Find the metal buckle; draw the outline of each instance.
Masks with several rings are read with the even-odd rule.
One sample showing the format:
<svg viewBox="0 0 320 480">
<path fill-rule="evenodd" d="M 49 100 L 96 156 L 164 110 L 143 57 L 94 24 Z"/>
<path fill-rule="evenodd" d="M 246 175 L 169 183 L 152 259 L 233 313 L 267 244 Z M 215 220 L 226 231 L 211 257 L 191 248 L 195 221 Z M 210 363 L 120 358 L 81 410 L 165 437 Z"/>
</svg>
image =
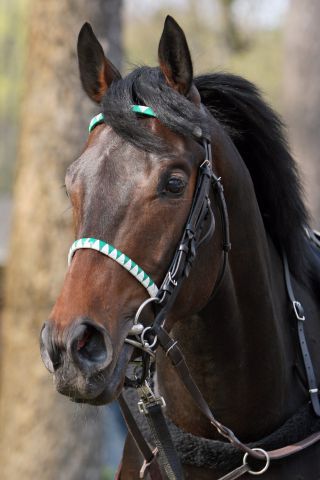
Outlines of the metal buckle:
<svg viewBox="0 0 320 480">
<path fill-rule="evenodd" d="M 138 409 L 141 414 L 148 415 L 149 413 L 148 408 L 153 407 L 151 406 L 159 405 L 163 408 L 166 407 L 166 403 L 163 397 L 156 397 L 154 395 L 152 399 L 149 398 L 148 400 L 142 399 L 138 402 Z"/>
<path fill-rule="evenodd" d="M 149 414 L 149 413 L 148 409 L 153 406 L 158 405 L 160 405 L 162 408 L 166 406 L 165 400 L 162 396 L 158 397 L 156 397 L 150 386 L 146 380 L 143 385 L 138 389 L 140 394 L 141 398 L 138 403 L 138 408 L 140 413 L 147 415 Z"/>
<path fill-rule="evenodd" d="M 149 462 L 148 463 L 145 459 L 141 467 L 139 474 L 139 479 L 143 479 L 145 478 L 145 474 L 147 470 L 150 466 L 152 462 L 153 462 L 155 458 L 158 454 L 158 449 L 157 447 L 151 452 L 153 453 L 153 457 L 151 461 Z"/>
<path fill-rule="evenodd" d="M 311 388 L 310 390 L 309 388 L 309 393 L 318 393 L 319 389 L 318 391 L 318 388 Z"/>
<path fill-rule="evenodd" d="M 171 282 L 174 287 L 175 287 L 179 284 L 178 283 L 173 277 L 171 271 L 168 272 L 168 277 L 170 284 Z"/>
<path fill-rule="evenodd" d="M 268 452 L 260 448 L 252 448 L 253 451 L 258 451 L 265 455 L 266 463 L 264 467 L 260 470 L 256 471 L 250 470 L 247 472 L 253 475 L 260 475 L 266 472 L 269 467 L 270 463 L 270 458 Z M 247 465 L 247 458 L 249 454 L 250 453 L 245 453 L 244 457 L 243 458 L 243 465 Z"/>
<path fill-rule="evenodd" d="M 211 170 L 211 165 L 209 159 L 206 159 L 201 163 L 199 168 L 202 169 L 205 167 L 209 167 Z"/>
<path fill-rule="evenodd" d="M 304 311 L 303 307 L 299 301 L 295 300 L 292 302 L 293 306 L 294 312 L 296 316 L 297 319 L 301 321 L 304 321 L 305 319 Z"/>
</svg>

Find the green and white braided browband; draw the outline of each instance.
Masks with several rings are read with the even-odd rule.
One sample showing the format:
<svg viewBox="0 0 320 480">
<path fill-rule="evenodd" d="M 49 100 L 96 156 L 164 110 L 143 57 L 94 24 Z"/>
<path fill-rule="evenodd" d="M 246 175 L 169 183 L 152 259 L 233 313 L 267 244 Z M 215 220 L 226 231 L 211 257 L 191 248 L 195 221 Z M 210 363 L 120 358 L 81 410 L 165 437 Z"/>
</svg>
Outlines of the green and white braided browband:
<svg viewBox="0 0 320 480">
<path fill-rule="evenodd" d="M 75 241 L 70 248 L 68 258 L 68 263 L 70 266 L 75 251 L 79 249 L 93 249 L 111 258 L 126 269 L 132 275 L 145 287 L 151 297 L 155 297 L 158 291 L 157 287 L 150 277 L 131 259 L 113 246 L 101 240 L 93 238 L 82 238 Z"/>
<path fill-rule="evenodd" d="M 138 105 L 133 105 L 131 108 L 132 111 L 136 113 L 156 118 L 156 114 L 154 112 L 151 107 L 144 106 Z M 105 118 L 103 113 L 100 113 L 91 119 L 89 126 L 89 133 L 98 125 L 105 122 Z"/>
</svg>

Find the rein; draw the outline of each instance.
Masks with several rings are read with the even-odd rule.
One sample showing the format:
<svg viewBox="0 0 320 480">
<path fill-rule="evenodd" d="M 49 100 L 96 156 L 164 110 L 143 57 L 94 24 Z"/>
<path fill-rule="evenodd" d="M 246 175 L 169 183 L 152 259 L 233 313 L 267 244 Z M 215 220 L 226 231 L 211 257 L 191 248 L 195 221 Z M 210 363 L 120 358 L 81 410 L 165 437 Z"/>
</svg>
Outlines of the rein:
<svg viewBox="0 0 320 480">
<path fill-rule="evenodd" d="M 122 394 L 119 398 L 120 407 L 129 430 L 145 460 L 140 471 L 140 478 L 145 478 L 147 472 L 152 480 L 159 480 L 163 479 L 158 463 L 163 467 L 169 480 L 182 480 L 183 476 L 181 464 L 174 447 L 162 410 L 165 405 L 164 399 L 155 395 L 149 383 L 151 376 L 151 363 L 154 359 L 156 350 L 159 345 L 170 359 L 182 382 L 201 412 L 205 415 L 214 428 L 234 446 L 243 453 L 243 464 L 219 480 L 233 480 L 246 473 L 261 475 L 267 471 L 271 461 L 288 457 L 297 453 L 314 444 L 320 440 L 320 431 L 295 444 L 269 451 L 259 448 L 251 448 L 239 440 L 233 431 L 217 420 L 194 381 L 177 343 L 164 329 L 166 318 L 181 288 L 184 279 L 188 276 L 200 245 L 212 237 L 214 230 L 214 219 L 209 196 L 211 187 L 214 192 L 220 214 L 223 239 L 222 249 L 223 257 L 221 267 L 210 298 L 214 296 L 222 281 L 226 268 L 230 247 L 229 222 L 227 208 L 220 178 L 216 176 L 212 170 L 212 154 L 210 141 L 202 137 L 205 158 L 199 167 L 196 187 L 189 215 L 183 234 L 166 275 L 159 290 L 148 275 L 131 259 L 111 245 L 97 239 L 89 238 L 79 239 L 74 242 L 69 253 L 69 265 L 76 250 L 83 248 L 93 249 L 110 257 L 129 271 L 147 290 L 150 297 L 141 304 L 137 312 L 131 329 L 125 341 L 142 351 L 142 375 L 135 374 L 135 379 L 126 378 L 126 385 L 137 389 L 140 396 L 139 411 L 146 416 L 157 447 L 153 452 L 143 436 Z M 284 257 L 285 280 L 288 293 L 300 326 L 304 319 L 302 305 L 294 298 L 288 266 Z M 305 366 L 308 373 L 309 387 L 313 406 L 317 405 L 314 394 L 318 395 L 310 355 Z M 154 303 L 155 317 L 152 326 L 145 326 L 138 321 L 142 311 L 150 303 Z M 132 111 L 153 117 L 157 117 L 150 107 L 134 105 Z M 261 470 L 251 470 L 248 461 L 248 456 L 265 462 Z M 90 121 L 89 132 L 104 121 L 104 114 L 99 114 Z M 302 326 L 298 328 L 300 341 L 305 342 L 303 353 L 308 352 Z M 202 231 L 207 220 L 211 221 L 207 231 L 202 237 Z"/>
</svg>

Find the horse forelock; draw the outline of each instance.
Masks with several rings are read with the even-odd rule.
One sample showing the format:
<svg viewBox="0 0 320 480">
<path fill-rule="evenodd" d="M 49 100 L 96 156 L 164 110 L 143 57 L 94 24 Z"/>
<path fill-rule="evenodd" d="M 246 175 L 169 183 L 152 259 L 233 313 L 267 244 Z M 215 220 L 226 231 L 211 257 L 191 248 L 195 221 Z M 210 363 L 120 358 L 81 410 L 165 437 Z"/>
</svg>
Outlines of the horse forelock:
<svg viewBox="0 0 320 480">
<path fill-rule="evenodd" d="M 113 130 L 125 140 L 140 149 L 151 152 L 167 152 L 173 147 L 167 144 L 146 126 L 145 117 L 137 122 L 137 114 L 131 111 L 132 105 L 136 104 L 151 107 L 162 125 L 174 132 L 186 137 L 192 137 L 196 138 L 200 130 L 204 135 L 209 136 L 210 132 L 210 116 L 196 104 L 167 85 L 159 67 L 140 67 L 130 73 L 127 77 L 113 82 L 104 97 L 102 104 L 106 122 L 112 126 Z"/>
</svg>

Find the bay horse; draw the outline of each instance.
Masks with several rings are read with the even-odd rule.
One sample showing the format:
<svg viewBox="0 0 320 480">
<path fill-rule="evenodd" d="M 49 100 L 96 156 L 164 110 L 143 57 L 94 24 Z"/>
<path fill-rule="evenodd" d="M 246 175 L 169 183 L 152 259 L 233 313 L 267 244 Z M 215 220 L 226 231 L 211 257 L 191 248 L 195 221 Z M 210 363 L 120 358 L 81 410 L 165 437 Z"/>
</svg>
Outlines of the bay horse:
<svg viewBox="0 0 320 480">
<path fill-rule="evenodd" d="M 45 365 L 54 376 L 57 390 L 76 402 L 103 405 L 120 397 L 125 383 L 128 364 L 142 352 L 144 363 L 153 359 L 155 391 L 166 401 L 165 413 L 182 465 L 180 478 L 206 480 L 219 478 L 239 466 L 236 447 L 226 441 L 227 425 L 256 457 L 240 474 L 245 480 L 258 471 L 265 480 L 315 480 L 320 478 L 320 444 L 315 442 L 301 453 L 268 463 L 268 451 L 290 445 L 289 450 L 306 437 L 319 432 L 317 380 L 320 376 L 319 270 L 316 266 L 316 255 L 306 234 L 308 219 L 296 166 L 287 146 L 281 121 L 261 97 L 256 87 L 244 79 L 230 74 L 216 73 L 194 77 L 191 57 L 184 33 L 175 20 L 167 16 L 159 45 L 159 67 L 138 67 L 124 79 L 105 55 L 89 24 L 84 24 L 78 36 L 78 54 L 81 80 L 85 92 L 102 110 L 91 122 L 87 143 L 81 156 L 69 166 L 66 175 L 66 189 L 72 205 L 76 240 L 70 252 L 70 263 L 60 295 L 41 333 L 41 353 Z M 127 439 L 119 478 L 126 480 L 142 478 L 140 470 L 143 459 L 130 434 Z M 198 407 L 184 385 L 171 360 L 178 350 L 182 351 L 194 385 L 209 413 Z M 173 258 L 185 259 L 181 276 L 171 269 Z M 161 334 L 173 336 L 164 352 L 157 347 Z M 212 411 L 218 420 L 218 432 L 208 420 Z M 308 346 L 301 354 L 298 339 L 304 341 L 305 328 Z M 160 308 L 163 297 L 171 298 L 164 312 Z M 158 330 L 149 329 L 161 315 L 162 321 Z M 160 461 L 163 478 L 179 478 L 167 473 Z"/>
</svg>

